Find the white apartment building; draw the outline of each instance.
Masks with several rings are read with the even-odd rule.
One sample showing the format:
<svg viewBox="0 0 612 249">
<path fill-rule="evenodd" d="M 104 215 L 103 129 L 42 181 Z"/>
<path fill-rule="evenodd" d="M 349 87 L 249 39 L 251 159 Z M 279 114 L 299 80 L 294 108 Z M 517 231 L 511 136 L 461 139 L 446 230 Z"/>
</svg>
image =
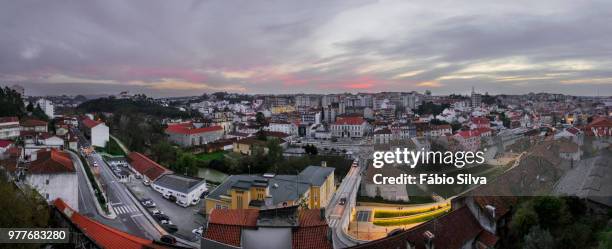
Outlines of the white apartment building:
<svg viewBox="0 0 612 249">
<path fill-rule="evenodd" d="M 13 139 L 19 137 L 20 133 L 20 125 L 19 121 L 17 117 L 0 117 L 0 139 Z"/>
</svg>

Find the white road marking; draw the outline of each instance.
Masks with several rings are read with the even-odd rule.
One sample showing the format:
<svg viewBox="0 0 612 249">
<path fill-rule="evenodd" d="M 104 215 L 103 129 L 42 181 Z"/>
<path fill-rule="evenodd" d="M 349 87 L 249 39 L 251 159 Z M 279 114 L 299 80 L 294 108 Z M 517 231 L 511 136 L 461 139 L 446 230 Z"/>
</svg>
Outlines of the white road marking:
<svg viewBox="0 0 612 249">
<path fill-rule="evenodd" d="M 138 209 L 133 205 L 120 205 L 122 206 L 117 206 L 113 207 L 116 213 L 120 214 L 124 214 L 138 212 Z"/>
</svg>

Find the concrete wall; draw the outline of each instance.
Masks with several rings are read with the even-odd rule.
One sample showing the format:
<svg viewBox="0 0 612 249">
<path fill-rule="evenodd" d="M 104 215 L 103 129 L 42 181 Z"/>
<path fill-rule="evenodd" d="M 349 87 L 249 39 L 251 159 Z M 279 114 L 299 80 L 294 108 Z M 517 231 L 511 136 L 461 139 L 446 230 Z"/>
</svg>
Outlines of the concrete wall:
<svg viewBox="0 0 612 249">
<path fill-rule="evenodd" d="M 292 248 L 292 239 L 291 228 L 273 228 L 259 227 L 257 230 L 243 229 L 242 234 L 242 244 L 243 248 L 248 249 L 257 249 L 261 248 L 272 249 L 281 249 Z"/>
<path fill-rule="evenodd" d="M 63 173 L 61 174 L 29 174 L 26 178 L 27 184 L 38 191 L 43 198 L 50 202 L 58 198 L 62 198 L 69 206 L 76 210 L 79 210 L 78 199 L 78 181 L 76 173 Z"/>
<path fill-rule="evenodd" d="M 109 141 L 109 127 L 104 124 L 99 124 L 91 129 L 91 144 L 94 146 L 101 147 L 105 147 L 107 142 Z"/>
<path fill-rule="evenodd" d="M 183 147 L 188 147 L 202 145 L 210 143 L 215 141 L 219 139 L 223 136 L 223 129 L 218 131 L 213 131 L 201 133 L 193 134 L 181 134 L 169 133 L 169 140 Z"/>
</svg>

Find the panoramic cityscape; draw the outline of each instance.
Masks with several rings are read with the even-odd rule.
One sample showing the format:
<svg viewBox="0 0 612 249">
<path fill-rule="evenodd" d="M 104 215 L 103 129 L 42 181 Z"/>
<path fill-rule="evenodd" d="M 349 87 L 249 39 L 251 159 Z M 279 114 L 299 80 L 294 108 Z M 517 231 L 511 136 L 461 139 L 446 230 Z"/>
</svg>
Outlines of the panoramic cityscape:
<svg viewBox="0 0 612 249">
<path fill-rule="evenodd" d="M 0 248 L 200 248 L 204 249 L 267 248 L 329 249 L 356 248 L 457 249 L 530 248 L 612 248 L 612 56 L 611 3 L 601 1 L 475 2 L 367 1 L 183 1 L 33 2 L 0 2 L 2 33 L 0 40 L 0 194 Z"/>
</svg>

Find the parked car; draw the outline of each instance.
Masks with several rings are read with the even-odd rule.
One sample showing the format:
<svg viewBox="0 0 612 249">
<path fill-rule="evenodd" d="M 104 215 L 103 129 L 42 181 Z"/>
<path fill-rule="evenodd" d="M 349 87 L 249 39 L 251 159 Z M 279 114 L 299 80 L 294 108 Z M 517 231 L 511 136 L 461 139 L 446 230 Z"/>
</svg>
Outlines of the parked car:
<svg viewBox="0 0 612 249">
<path fill-rule="evenodd" d="M 145 179 L 144 181 L 143 179 L 143 184 L 146 186 L 150 186 L 151 182 L 150 184 L 150 181 Z"/>
<path fill-rule="evenodd" d="M 142 202 L 142 203 L 144 207 L 148 208 L 152 208 L 156 207 L 156 205 L 153 201 L 149 200 L 145 201 Z"/>
<path fill-rule="evenodd" d="M 98 167 L 98 166 L 97 162 L 94 162 L 93 165 L 94 167 Z"/>
<path fill-rule="evenodd" d="M 192 233 L 197 236 L 200 237 L 202 236 L 203 230 L 203 226 L 201 226 L 197 228 L 192 230 Z"/>
<path fill-rule="evenodd" d="M 139 174 L 136 174 L 135 177 L 136 179 L 140 179 L 143 177 Z"/>
<path fill-rule="evenodd" d="M 152 209 L 150 210 L 151 214 L 155 215 L 158 214 L 164 214 L 163 212 L 157 209 Z"/>
<path fill-rule="evenodd" d="M 161 224 L 162 228 L 163 228 L 170 233 L 174 233 L 178 231 L 178 227 L 176 225 L 169 223 L 167 224 Z"/>
<path fill-rule="evenodd" d="M 205 191 L 200 195 L 200 199 L 202 199 L 206 197 L 209 193 L 209 191 L 207 190 Z"/>
<path fill-rule="evenodd" d="M 200 201 L 200 199 L 194 199 L 191 204 L 194 205 L 198 204 Z"/>
<path fill-rule="evenodd" d="M 176 244 L 176 238 L 172 237 L 174 236 L 168 235 L 163 235 L 162 237 L 161 235 L 160 241 L 164 243 L 171 244 Z"/>
<path fill-rule="evenodd" d="M 189 206 L 190 205 L 186 202 L 181 200 L 177 200 L 176 203 L 177 205 L 185 207 Z"/>
<path fill-rule="evenodd" d="M 172 195 L 169 193 L 164 193 L 163 196 L 165 199 L 169 199 Z"/>
<path fill-rule="evenodd" d="M 170 221 L 170 219 L 167 215 L 163 214 L 153 214 L 152 216 L 157 220 L 161 222 L 165 220 L 168 221 Z"/>
<path fill-rule="evenodd" d="M 346 197 L 342 197 L 339 202 L 340 205 L 345 205 L 346 203 Z"/>
</svg>

